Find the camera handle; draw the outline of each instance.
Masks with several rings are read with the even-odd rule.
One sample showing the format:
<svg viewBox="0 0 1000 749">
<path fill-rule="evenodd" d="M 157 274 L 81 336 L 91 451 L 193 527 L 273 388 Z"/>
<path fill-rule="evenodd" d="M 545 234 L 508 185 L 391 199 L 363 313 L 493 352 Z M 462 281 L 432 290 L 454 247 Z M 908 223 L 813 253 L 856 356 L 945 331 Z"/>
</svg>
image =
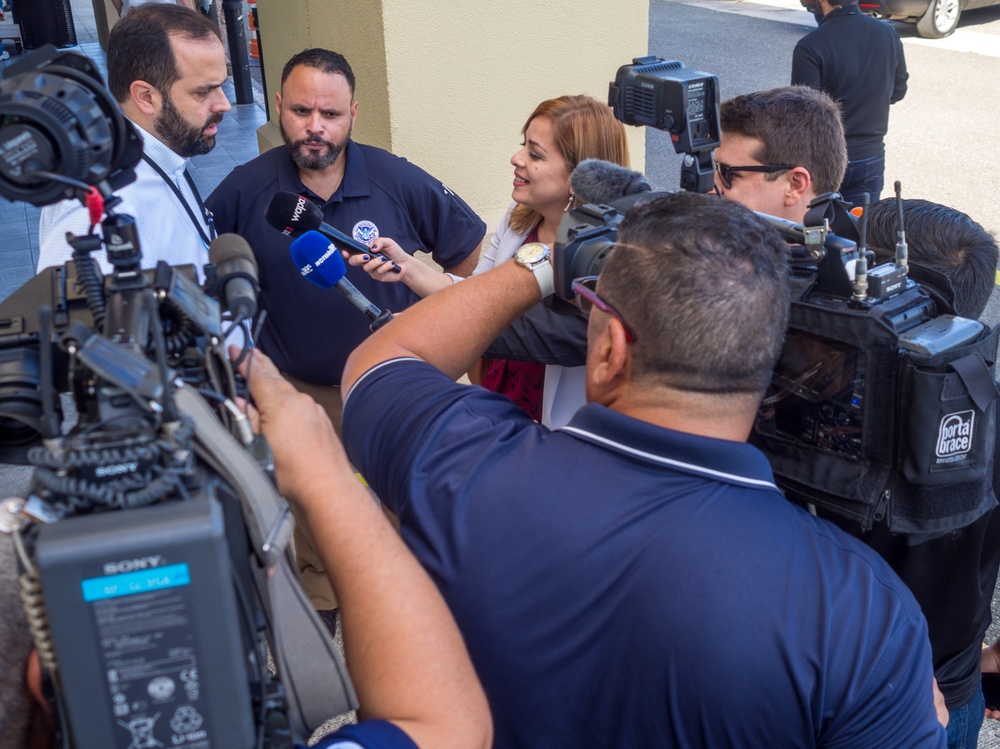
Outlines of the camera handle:
<svg viewBox="0 0 1000 749">
<path fill-rule="evenodd" d="M 706 194 L 715 188 L 714 178 L 715 167 L 711 149 L 694 152 L 689 152 L 684 155 L 681 169 L 680 186 L 682 190 Z"/>
</svg>

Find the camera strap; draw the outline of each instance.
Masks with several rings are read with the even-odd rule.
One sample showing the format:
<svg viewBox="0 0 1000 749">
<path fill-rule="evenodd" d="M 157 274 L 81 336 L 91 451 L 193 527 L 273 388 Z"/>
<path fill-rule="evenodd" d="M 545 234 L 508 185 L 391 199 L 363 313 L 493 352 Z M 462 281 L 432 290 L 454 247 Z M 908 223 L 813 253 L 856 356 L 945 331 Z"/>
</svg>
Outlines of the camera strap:
<svg viewBox="0 0 1000 749">
<path fill-rule="evenodd" d="M 207 249 L 211 245 L 211 240 L 217 237 L 214 225 L 213 215 L 206 207 L 187 168 L 184 169 L 184 176 L 193 195 L 206 225 L 209 229 L 207 233 L 183 194 L 176 184 L 164 170 L 151 158 L 143 152 L 142 158 L 162 179 L 173 192 L 187 213 Z"/>
<path fill-rule="evenodd" d="M 174 393 L 179 410 L 194 421 L 195 429 L 195 448 L 198 455 L 231 485 L 239 497 L 251 543 L 257 562 L 253 571 L 254 583 L 273 629 L 273 638 L 269 644 L 283 683 L 287 689 L 289 714 L 297 734 L 307 737 L 329 718 L 356 708 L 357 700 L 348 673 L 326 630 L 301 586 L 297 569 L 293 567 L 289 545 L 293 521 L 287 505 L 250 453 L 232 437 L 206 402 L 190 385 L 184 385 Z"/>
</svg>

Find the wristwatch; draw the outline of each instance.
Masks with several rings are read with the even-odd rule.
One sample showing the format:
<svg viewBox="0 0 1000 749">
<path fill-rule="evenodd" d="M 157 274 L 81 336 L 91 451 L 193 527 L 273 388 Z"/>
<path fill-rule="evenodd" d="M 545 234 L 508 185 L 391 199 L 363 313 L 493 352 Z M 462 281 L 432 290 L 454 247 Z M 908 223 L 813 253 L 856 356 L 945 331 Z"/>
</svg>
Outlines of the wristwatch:
<svg viewBox="0 0 1000 749">
<path fill-rule="evenodd" d="M 550 259 L 550 250 L 548 246 L 537 242 L 523 244 L 514 255 L 515 262 L 533 273 L 541 291 L 542 299 L 554 294 L 554 274 Z"/>
</svg>

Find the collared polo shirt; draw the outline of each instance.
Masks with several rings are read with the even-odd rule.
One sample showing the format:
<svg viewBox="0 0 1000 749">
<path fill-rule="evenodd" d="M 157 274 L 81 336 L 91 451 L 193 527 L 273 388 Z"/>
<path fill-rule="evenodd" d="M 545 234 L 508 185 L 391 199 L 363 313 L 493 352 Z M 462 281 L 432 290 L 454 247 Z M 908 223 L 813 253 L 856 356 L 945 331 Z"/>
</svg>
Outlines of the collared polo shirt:
<svg viewBox="0 0 1000 749">
<path fill-rule="evenodd" d="M 503 396 L 455 383 L 425 362 L 404 358 L 371 369 L 353 386 L 344 407 L 344 440 L 350 458 L 400 520 L 403 538 L 440 588 L 458 623 L 493 710 L 497 747 L 768 747 L 945 747 L 945 733 L 936 720 L 930 690 L 932 672 L 926 625 L 912 596 L 876 553 L 786 501 L 776 488 L 766 459 L 755 447 L 668 430 L 589 403 L 565 427 L 553 432 L 537 424 Z"/>
<path fill-rule="evenodd" d="M 347 356 L 370 332 L 368 318 L 335 291 L 318 288 L 304 279 L 288 253 L 292 241 L 265 221 L 266 207 L 277 190 L 305 194 L 322 209 L 325 222 L 365 243 L 379 236 L 392 237 L 406 252 L 431 251 L 436 262 L 446 269 L 457 265 L 478 248 L 485 233 L 485 224 L 460 197 L 422 169 L 384 150 L 348 141 L 345 172 L 340 188 L 326 202 L 302 185 L 296 166 L 285 148 L 276 148 L 235 169 L 216 189 L 205 203 L 213 213 L 218 233 L 237 232 L 251 244 L 258 264 L 262 307 L 268 312 L 257 342 L 279 368 L 297 378 L 316 385 L 338 385 Z M 358 267 L 348 266 L 346 278 L 379 308 L 400 312 L 419 299 L 405 284 L 376 282 Z"/>
</svg>

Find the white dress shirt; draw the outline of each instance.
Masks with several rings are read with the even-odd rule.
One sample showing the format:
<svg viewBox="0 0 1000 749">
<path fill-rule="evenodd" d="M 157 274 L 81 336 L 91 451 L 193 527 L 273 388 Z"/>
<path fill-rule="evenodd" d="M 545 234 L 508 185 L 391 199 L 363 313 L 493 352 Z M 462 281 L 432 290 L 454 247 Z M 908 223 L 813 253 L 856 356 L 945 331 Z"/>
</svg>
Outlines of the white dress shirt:
<svg viewBox="0 0 1000 749">
<path fill-rule="evenodd" d="M 160 259 L 171 265 L 195 264 L 199 280 L 203 281 L 203 266 L 208 260 L 207 247 L 188 213 L 162 177 L 146 161 L 140 161 L 136 168 L 136 180 L 117 192 L 123 201 L 113 210 L 135 217 L 139 233 L 143 268 L 154 268 Z M 61 265 L 72 257 L 72 249 L 65 241 L 65 233 L 84 234 L 90 229 L 88 210 L 78 200 L 66 200 L 42 209 L 39 230 L 39 258 L 36 273 L 48 267 Z M 144 151 L 177 186 L 207 237 L 208 231 L 201 209 L 184 176 L 188 160 L 180 156 L 151 134 L 136 126 L 144 142 Z M 93 253 L 105 274 L 113 270 L 103 250 Z"/>
</svg>

